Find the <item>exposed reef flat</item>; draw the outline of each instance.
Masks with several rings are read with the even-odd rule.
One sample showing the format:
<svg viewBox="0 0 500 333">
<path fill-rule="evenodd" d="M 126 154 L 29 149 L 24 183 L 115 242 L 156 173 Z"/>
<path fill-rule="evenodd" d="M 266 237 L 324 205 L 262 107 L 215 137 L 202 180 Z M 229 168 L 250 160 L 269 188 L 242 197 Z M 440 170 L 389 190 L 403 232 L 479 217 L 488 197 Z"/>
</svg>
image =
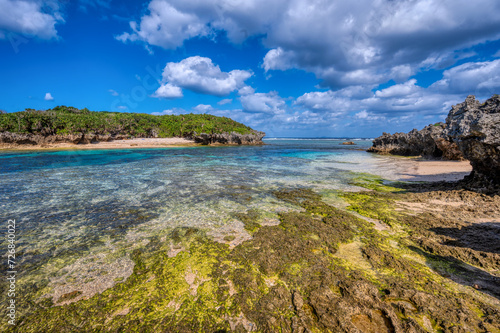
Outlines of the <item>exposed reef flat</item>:
<svg viewBox="0 0 500 333">
<path fill-rule="evenodd" d="M 37 291 L 36 284 L 20 292 L 19 304 L 30 304 L 30 309 L 21 316 L 17 327 L 4 327 L 6 331 L 39 332 L 62 331 L 81 332 L 90 331 L 259 332 L 496 332 L 500 330 L 500 200 L 499 195 L 484 195 L 462 189 L 460 183 L 411 184 L 389 184 L 379 177 L 361 174 L 352 182 L 371 190 L 359 192 L 337 192 L 336 196 L 345 204 L 329 205 L 321 195 L 305 188 L 285 189 L 271 191 L 276 201 L 297 209 L 278 213 L 279 224 L 263 225 L 259 211 L 244 211 L 235 215 L 244 225 L 249 236 L 233 247 L 231 238 L 215 240 L 198 228 L 175 228 L 163 237 L 153 237 L 143 245 L 139 244 L 129 257 L 135 264 L 131 275 L 103 292 L 85 298 L 80 290 L 69 291 L 58 299 L 32 296 L 29 291 Z"/>
</svg>

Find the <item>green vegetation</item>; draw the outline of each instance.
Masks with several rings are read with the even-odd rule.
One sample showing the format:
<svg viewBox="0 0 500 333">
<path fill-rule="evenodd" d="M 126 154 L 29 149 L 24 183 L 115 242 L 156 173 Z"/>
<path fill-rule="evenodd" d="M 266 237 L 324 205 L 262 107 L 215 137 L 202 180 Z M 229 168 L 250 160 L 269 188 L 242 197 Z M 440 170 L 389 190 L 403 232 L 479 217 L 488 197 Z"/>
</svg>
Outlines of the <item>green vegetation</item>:
<svg viewBox="0 0 500 333">
<path fill-rule="evenodd" d="M 361 173 L 351 172 L 352 178 L 349 182 L 350 185 L 358 186 L 361 187 L 379 192 L 394 192 L 403 191 L 403 189 L 387 185 L 388 181 L 385 181 L 382 177 L 366 173 Z M 389 182 L 394 185 L 398 185 L 398 182 Z"/>
<path fill-rule="evenodd" d="M 0 113 L 0 132 L 48 135 L 84 134 L 91 133 L 98 135 L 121 135 L 137 137 L 186 137 L 198 133 L 205 133 L 212 134 L 216 133 L 233 132 L 241 134 L 248 134 L 252 132 L 251 128 L 226 117 L 221 117 L 205 114 L 166 115 L 158 116 L 148 114 L 105 112 L 92 112 L 85 108 L 80 110 L 72 107 L 59 106 L 47 111 L 38 111 L 31 108 L 21 112 L 9 113 Z"/>
</svg>

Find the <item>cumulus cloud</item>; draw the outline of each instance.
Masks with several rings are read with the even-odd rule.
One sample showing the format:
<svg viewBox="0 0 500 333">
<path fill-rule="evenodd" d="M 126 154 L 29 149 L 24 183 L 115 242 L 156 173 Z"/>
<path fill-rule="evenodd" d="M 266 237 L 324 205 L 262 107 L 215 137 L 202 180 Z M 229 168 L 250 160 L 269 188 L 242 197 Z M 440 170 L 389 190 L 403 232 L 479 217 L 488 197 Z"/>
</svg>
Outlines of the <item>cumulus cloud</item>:
<svg viewBox="0 0 500 333">
<path fill-rule="evenodd" d="M 225 96 L 236 90 L 241 89 L 245 87 L 244 81 L 253 75 L 252 72 L 244 70 L 233 70 L 229 72 L 223 72 L 218 65 L 214 65 L 211 59 L 206 57 L 194 56 L 185 59 L 177 63 L 169 62 L 164 69 L 162 75 L 163 79 L 162 84 L 155 93 L 153 97 L 174 98 L 182 97 L 182 89 L 188 89 L 198 93 L 207 94 L 217 96 Z"/>
<path fill-rule="evenodd" d="M 181 88 L 170 83 L 166 83 L 166 84 L 161 85 L 155 92 L 151 97 L 170 99 L 182 98 L 183 94 Z"/>
<path fill-rule="evenodd" d="M 459 93 L 464 93 L 487 97 L 499 91 L 500 89 L 500 59 L 499 59 L 487 62 L 470 62 L 452 68 L 443 72 L 443 78 L 432 85 L 431 88 L 444 93 L 450 92 Z"/>
<path fill-rule="evenodd" d="M 0 31 L 0 39 L 7 38 L 9 32 L 19 34 L 26 36 L 33 36 L 42 39 L 50 39 L 57 38 L 56 24 L 65 22 L 59 11 L 59 6 L 57 1 L 27 0 L 0 0 Z"/>
<path fill-rule="evenodd" d="M 406 96 L 411 94 L 415 92 L 421 88 L 416 85 L 417 80 L 416 79 L 412 79 L 402 84 L 397 84 L 382 90 L 376 91 L 375 95 L 378 97 L 395 97 Z"/>
<path fill-rule="evenodd" d="M 249 112 L 259 113 L 278 114 L 285 113 L 286 103 L 284 99 L 279 96 L 277 92 L 273 91 L 268 93 L 255 93 L 241 96 L 240 99 L 244 111 Z"/>
<path fill-rule="evenodd" d="M 500 2 L 493 0 L 479 0 L 475 2 L 464 0 L 371 1 L 365 0 L 354 2 L 296 0 L 292 1 L 280 0 L 273 1 L 257 0 L 238 1 L 216 0 L 153 0 L 149 3 L 148 11 L 139 22 L 131 22 L 131 32 L 124 33 L 118 38 L 123 41 L 141 41 L 145 43 L 171 49 L 181 46 L 183 41 L 194 37 L 209 36 L 218 31 L 224 31 L 231 42 L 239 43 L 250 36 L 265 35 L 263 42 L 270 50 L 265 57 L 262 66 L 267 71 L 297 68 L 312 72 L 323 81 L 323 85 L 336 89 L 352 85 L 379 84 L 393 79 L 396 83 L 404 82 L 420 69 L 432 66 L 450 67 L 458 60 L 470 56 L 470 52 L 460 51 L 479 43 L 500 38 Z"/>
<path fill-rule="evenodd" d="M 192 109 L 198 113 L 206 113 L 211 111 L 215 109 L 210 105 L 204 104 L 200 104 L 196 106 Z"/>
<path fill-rule="evenodd" d="M 50 94 L 52 93 L 46 93 L 44 99 L 44 100 L 49 101 L 53 101 L 54 99 L 52 95 Z"/>
<path fill-rule="evenodd" d="M 205 36 L 210 32 L 205 22 L 195 13 L 183 11 L 167 1 L 157 0 L 153 0 L 148 5 L 149 14 L 143 16 L 139 25 L 135 21 L 130 22 L 131 33 L 126 32 L 116 37 L 119 40 L 123 42 L 130 41 L 143 41 L 151 45 L 159 46 L 168 49 L 173 49 L 182 45 L 184 40 L 197 36 Z"/>
</svg>

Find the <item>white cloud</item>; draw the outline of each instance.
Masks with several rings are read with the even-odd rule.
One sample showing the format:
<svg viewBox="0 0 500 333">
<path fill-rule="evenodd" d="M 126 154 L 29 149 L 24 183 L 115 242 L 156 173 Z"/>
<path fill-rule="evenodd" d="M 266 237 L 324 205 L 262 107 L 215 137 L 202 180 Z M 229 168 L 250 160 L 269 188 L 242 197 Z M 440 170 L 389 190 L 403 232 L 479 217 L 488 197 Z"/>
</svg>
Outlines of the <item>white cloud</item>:
<svg viewBox="0 0 500 333">
<path fill-rule="evenodd" d="M 462 93 L 473 94 L 482 97 L 489 97 L 500 90 L 500 59 L 487 62 L 470 62 L 452 68 L 443 72 L 443 79 L 436 82 L 430 87 L 443 93 L 447 93 L 451 92 L 456 93 Z"/>
<path fill-rule="evenodd" d="M 33 36 L 42 39 L 50 39 L 57 38 L 57 33 L 55 25 L 64 21 L 59 11 L 59 6 L 57 1 L 27 0 L 0 0 L 0 38 L 4 38 L 8 37 L 8 32 L 19 34 L 26 36 Z"/>
<path fill-rule="evenodd" d="M 121 105 L 116 107 L 118 108 L 116 109 L 122 110 L 126 110 L 129 108 L 126 106 Z"/>
<path fill-rule="evenodd" d="M 181 88 L 170 83 L 166 83 L 166 84 L 161 85 L 155 92 L 151 97 L 170 99 L 182 98 L 183 94 Z"/>
<path fill-rule="evenodd" d="M 231 99 L 223 99 L 216 104 L 220 105 L 224 105 L 232 103 L 233 100 Z"/>
<path fill-rule="evenodd" d="M 336 116 L 346 115 L 354 112 L 357 119 L 364 119 L 371 120 L 375 119 L 374 114 L 383 115 L 387 117 L 400 117 L 406 114 L 413 114 L 420 113 L 424 115 L 442 115 L 448 111 L 452 103 L 458 103 L 463 96 L 449 93 L 443 94 L 438 92 L 431 88 L 424 89 L 416 85 L 417 81 L 413 79 L 401 84 L 397 84 L 379 91 L 362 94 L 352 97 L 352 87 L 345 88 L 337 91 L 313 92 L 307 93 L 297 98 L 295 102 L 295 105 L 304 109 L 316 112 L 329 113 Z"/>
<path fill-rule="evenodd" d="M 244 86 L 238 90 L 238 94 L 242 96 L 245 95 L 253 94 L 255 91 L 256 90 L 249 86 Z"/>
<path fill-rule="evenodd" d="M 266 71 L 298 68 L 311 72 L 324 81 L 322 85 L 337 89 L 352 85 L 381 84 L 393 79 L 397 83 L 404 82 L 420 69 L 431 66 L 450 67 L 458 60 L 471 56 L 472 52 L 463 50 L 479 43 L 500 38 L 500 2 L 495 0 L 440 0 L 384 1 L 360 0 L 355 2 L 292 0 L 267 1 L 263 0 L 230 1 L 225 0 L 151 0 L 147 14 L 142 17 L 140 23 L 131 22 L 132 31 L 118 37 L 124 41 L 131 40 L 172 49 L 181 46 L 184 40 L 201 36 L 210 36 L 219 31 L 224 31 L 231 42 L 238 43 L 249 37 L 258 35 L 263 36 L 263 44 L 270 49 L 265 58 L 262 66 Z"/>
<path fill-rule="evenodd" d="M 135 22 L 130 22 L 130 26 L 133 32 L 131 33 L 124 33 L 115 38 L 123 42 L 130 41 L 143 41 L 151 45 L 159 46 L 168 49 L 174 49 L 182 45 L 184 40 L 197 36 L 205 36 L 210 32 L 205 22 L 194 13 L 184 12 L 175 7 L 167 1 L 157 0 L 152 0 L 148 6 L 149 14 L 143 16 L 139 25 Z"/>
<path fill-rule="evenodd" d="M 206 113 L 211 111 L 215 109 L 210 105 L 202 104 L 200 104 L 196 106 L 192 109 L 198 113 Z"/>
<path fill-rule="evenodd" d="M 268 93 L 257 93 L 241 96 L 240 99 L 244 111 L 248 112 L 263 113 L 274 114 L 278 114 L 285 113 L 285 109 L 286 105 L 285 100 L 279 96 L 277 92 L 273 91 Z"/>
<path fill-rule="evenodd" d="M 413 79 L 410 80 L 402 84 L 397 84 L 382 90 L 376 91 L 375 95 L 378 97 L 395 97 L 406 96 L 411 94 L 422 88 L 416 86 L 416 84 L 417 80 Z"/>
<path fill-rule="evenodd" d="M 198 56 L 194 56 L 185 59 L 177 63 L 169 62 L 164 69 L 163 74 L 163 83 L 153 96 L 155 97 L 174 98 L 182 97 L 182 93 L 181 88 L 191 90 L 198 93 L 207 94 L 217 96 L 225 96 L 236 90 L 245 87 L 244 81 L 253 75 L 252 72 L 243 70 L 233 70 L 229 72 L 222 72 L 218 65 L 214 65 L 211 59 Z"/>
<path fill-rule="evenodd" d="M 280 47 L 268 51 L 264 58 L 262 67 L 264 68 L 266 72 L 270 70 L 286 70 L 294 67 L 296 62 L 295 55 L 292 51 L 285 51 Z"/>
<path fill-rule="evenodd" d="M 46 93 L 44 99 L 47 101 L 53 101 L 54 99 L 52 95 L 50 94 L 52 93 Z"/>
</svg>

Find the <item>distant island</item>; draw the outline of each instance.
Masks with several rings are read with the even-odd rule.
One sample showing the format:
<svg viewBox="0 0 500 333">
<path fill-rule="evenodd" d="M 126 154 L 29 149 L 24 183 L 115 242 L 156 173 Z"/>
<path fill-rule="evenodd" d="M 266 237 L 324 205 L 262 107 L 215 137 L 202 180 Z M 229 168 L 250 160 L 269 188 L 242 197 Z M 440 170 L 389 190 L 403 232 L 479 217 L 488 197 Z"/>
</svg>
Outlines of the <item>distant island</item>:
<svg viewBox="0 0 500 333">
<path fill-rule="evenodd" d="M 41 148 L 59 146 L 63 144 L 80 145 L 114 141 L 119 140 L 147 139 L 156 144 L 160 142 L 175 143 L 216 144 L 238 145 L 261 144 L 265 133 L 257 131 L 245 125 L 228 118 L 205 114 L 164 115 L 158 116 L 149 114 L 91 111 L 86 108 L 82 109 L 64 106 L 60 106 L 44 111 L 29 109 L 19 112 L 0 114 L 0 148 L 37 147 Z M 184 140 L 159 140 L 168 138 L 181 138 Z"/>
</svg>

